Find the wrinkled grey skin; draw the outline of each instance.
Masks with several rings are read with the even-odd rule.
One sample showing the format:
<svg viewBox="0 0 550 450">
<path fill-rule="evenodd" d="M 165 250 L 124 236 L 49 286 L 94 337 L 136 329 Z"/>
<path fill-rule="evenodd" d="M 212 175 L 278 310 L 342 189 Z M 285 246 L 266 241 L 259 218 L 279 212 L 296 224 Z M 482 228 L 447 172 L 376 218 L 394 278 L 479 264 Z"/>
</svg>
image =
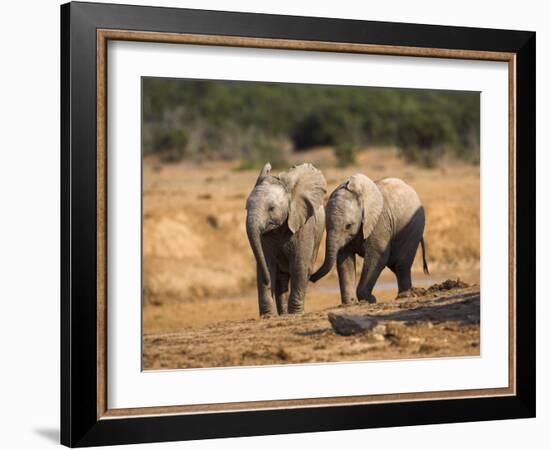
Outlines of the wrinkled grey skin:
<svg viewBox="0 0 550 450">
<path fill-rule="evenodd" d="M 423 237 L 425 222 L 424 210 L 416 192 L 402 180 L 395 178 L 387 178 L 374 182 L 364 175 L 358 173 L 341 185 L 331 194 L 326 207 L 326 221 L 327 235 L 325 261 L 318 271 L 311 276 L 311 281 L 316 281 L 327 274 L 336 263 L 338 272 L 342 304 L 350 304 L 359 301 L 377 302 L 371 292 L 382 270 L 387 266 L 395 273 L 398 284 L 398 296 L 404 296 L 411 287 L 411 269 L 419 243 L 422 243 L 424 272 L 428 274 Z M 364 260 L 359 282 L 355 290 L 356 276 L 355 255 L 363 256 Z"/>
<path fill-rule="evenodd" d="M 276 177 L 269 175 L 271 167 L 268 162 L 261 171 L 254 188 L 248 197 L 246 205 L 247 213 L 246 229 L 249 241 L 257 263 L 257 285 L 260 316 L 303 312 L 305 295 L 309 277 L 312 272 L 325 225 L 325 215 L 323 200 L 326 190 L 326 182 L 321 172 L 310 164 L 302 164 L 294 167 Z"/>
</svg>

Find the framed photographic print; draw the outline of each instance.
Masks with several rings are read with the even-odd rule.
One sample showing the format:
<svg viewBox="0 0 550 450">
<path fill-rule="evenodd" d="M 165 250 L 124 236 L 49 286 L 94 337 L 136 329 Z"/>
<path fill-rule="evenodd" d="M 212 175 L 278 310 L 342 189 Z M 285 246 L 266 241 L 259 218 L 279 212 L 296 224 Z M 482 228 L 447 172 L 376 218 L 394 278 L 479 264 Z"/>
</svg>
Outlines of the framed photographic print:
<svg viewBox="0 0 550 450">
<path fill-rule="evenodd" d="M 69 447 L 535 417 L 535 33 L 531 32 L 71 2 L 61 7 L 61 142 L 62 260 L 61 375 L 61 441 Z"/>
</svg>

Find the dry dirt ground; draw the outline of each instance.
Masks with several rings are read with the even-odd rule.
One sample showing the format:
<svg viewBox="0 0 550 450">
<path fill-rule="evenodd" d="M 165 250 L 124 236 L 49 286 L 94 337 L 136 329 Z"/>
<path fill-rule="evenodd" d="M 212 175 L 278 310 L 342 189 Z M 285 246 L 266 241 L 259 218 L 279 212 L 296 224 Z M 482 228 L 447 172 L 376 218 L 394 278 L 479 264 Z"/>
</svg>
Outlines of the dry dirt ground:
<svg viewBox="0 0 550 450">
<path fill-rule="evenodd" d="M 479 286 L 456 287 L 456 283 L 444 283 L 425 290 L 419 290 L 414 297 L 399 300 L 332 308 L 296 316 L 286 316 L 235 321 L 213 324 L 197 329 L 188 328 L 177 333 L 151 334 L 144 337 L 143 346 L 144 352 L 143 359 L 144 369 L 162 369 L 241 366 L 391 359 L 402 359 L 447 356 L 476 356 L 480 354 L 480 295 Z M 346 337 L 337 333 L 327 318 L 330 313 L 354 320 L 374 319 L 376 327 Z"/>
<path fill-rule="evenodd" d="M 275 363 L 267 354 L 283 349 L 288 362 L 315 360 L 323 356 L 324 334 L 300 335 L 295 333 L 328 328 L 327 310 L 337 308 L 340 302 L 336 269 L 317 283 L 309 285 L 305 303 L 305 316 L 259 321 L 255 284 L 255 263 L 245 233 L 245 201 L 256 180 L 258 170 L 237 170 L 238 162 L 207 162 L 201 165 L 186 163 L 164 165 L 151 158 L 146 158 L 143 167 L 143 302 L 144 368 L 194 367 L 217 365 Z M 426 210 L 425 236 L 430 275 L 423 275 L 419 250 L 413 269 L 413 286 L 426 287 L 449 278 L 459 278 L 471 284 L 479 284 L 479 167 L 448 161 L 433 169 L 411 166 L 401 159 L 394 148 L 367 148 L 359 154 L 356 165 L 346 168 L 336 168 L 332 150 L 325 148 L 294 154 L 291 163 L 310 162 L 322 170 L 327 180 L 329 192 L 352 174 L 362 172 L 375 179 L 391 176 L 402 178 L 417 190 Z M 432 345 L 432 339 L 405 349 L 405 357 L 474 354 L 480 349 L 461 342 L 465 336 L 479 336 L 479 327 L 454 321 L 444 326 L 424 327 L 427 335 L 449 340 L 445 346 Z M 331 333 L 327 340 L 346 344 L 332 355 L 342 359 L 382 358 L 401 357 L 401 350 L 389 339 L 348 346 L 350 342 L 363 342 L 364 336 L 343 340 Z M 356 307 L 369 313 L 398 307 L 394 301 L 397 289 L 394 275 L 386 268 L 373 291 L 380 304 Z M 223 354 L 238 341 L 259 342 L 273 341 L 257 355 Z M 296 353 L 295 340 L 318 344 L 312 355 Z M 319 251 L 316 267 L 320 266 L 324 257 L 324 240 Z M 207 344 L 216 334 L 220 337 L 218 343 Z M 270 332 L 259 341 L 262 330 Z M 286 331 L 281 336 L 275 332 L 278 328 Z M 359 348 L 372 349 L 363 355 Z"/>
</svg>

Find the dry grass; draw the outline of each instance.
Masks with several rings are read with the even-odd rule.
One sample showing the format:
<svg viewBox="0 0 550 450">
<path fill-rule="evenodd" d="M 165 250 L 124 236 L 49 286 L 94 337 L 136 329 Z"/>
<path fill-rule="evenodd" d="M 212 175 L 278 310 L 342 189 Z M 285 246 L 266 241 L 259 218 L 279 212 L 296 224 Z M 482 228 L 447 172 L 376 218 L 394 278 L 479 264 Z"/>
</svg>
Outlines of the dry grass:
<svg viewBox="0 0 550 450">
<path fill-rule="evenodd" d="M 152 159 L 144 162 L 143 229 L 144 281 L 144 334 L 173 331 L 186 327 L 198 327 L 216 322 L 257 317 L 257 305 L 255 297 L 255 266 L 245 233 L 245 200 L 256 179 L 256 171 L 234 171 L 235 163 L 215 162 L 199 166 L 183 164 L 161 166 Z M 322 169 L 331 190 L 353 173 L 362 172 L 374 179 L 390 176 L 401 177 L 417 190 L 425 206 L 427 219 L 425 235 L 431 278 L 423 279 L 421 273 L 421 258 L 417 257 L 414 268 L 418 284 L 426 285 L 449 276 L 475 283 L 479 281 L 479 168 L 457 163 L 450 163 L 439 169 L 423 169 L 405 164 L 392 149 L 369 149 L 361 153 L 355 166 L 344 169 L 335 168 L 331 149 L 321 149 L 295 156 L 295 162 L 306 159 Z M 306 311 L 315 311 L 338 305 L 334 270 L 316 289 L 314 299 L 306 302 Z M 395 294 L 394 289 L 383 288 L 374 292 L 377 297 L 391 299 Z M 384 273 L 380 280 L 392 280 L 391 274 Z M 319 265 L 324 255 L 322 248 L 317 259 Z"/>
</svg>

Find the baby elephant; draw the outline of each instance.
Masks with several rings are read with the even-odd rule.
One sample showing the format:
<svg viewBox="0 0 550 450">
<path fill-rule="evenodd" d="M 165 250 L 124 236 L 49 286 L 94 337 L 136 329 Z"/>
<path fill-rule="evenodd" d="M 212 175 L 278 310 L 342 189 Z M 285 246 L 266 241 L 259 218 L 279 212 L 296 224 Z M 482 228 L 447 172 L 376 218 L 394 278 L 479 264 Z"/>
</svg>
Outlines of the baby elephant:
<svg viewBox="0 0 550 450">
<path fill-rule="evenodd" d="M 425 221 L 424 209 L 416 192 L 402 180 L 395 178 L 387 178 L 374 182 L 365 175 L 357 174 L 351 177 L 331 194 L 326 207 L 326 222 L 327 234 L 325 259 L 321 268 L 309 278 L 314 282 L 327 274 L 336 262 L 338 272 L 342 303 L 348 304 L 360 301 L 377 302 L 371 292 L 382 270 L 387 266 L 395 273 L 398 283 L 398 297 L 403 296 L 411 289 L 411 269 L 419 243 L 422 244 L 424 273 L 428 273 L 423 236 Z M 359 282 L 355 292 L 355 254 L 364 257 L 363 266 Z"/>
<path fill-rule="evenodd" d="M 309 277 L 312 272 L 325 225 L 324 198 L 326 191 L 326 182 L 322 173 L 309 163 L 296 166 L 277 176 L 268 175 L 272 167 L 267 163 L 261 171 L 254 187 L 247 200 L 246 206 L 247 212 L 246 231 L 257 264 L 257 284 L 260 316 L 276 314 L 295 313 L 303 312 L 305 295 Z M 290 296 L 287 295 L 290 280 Z"/>
</svg>

